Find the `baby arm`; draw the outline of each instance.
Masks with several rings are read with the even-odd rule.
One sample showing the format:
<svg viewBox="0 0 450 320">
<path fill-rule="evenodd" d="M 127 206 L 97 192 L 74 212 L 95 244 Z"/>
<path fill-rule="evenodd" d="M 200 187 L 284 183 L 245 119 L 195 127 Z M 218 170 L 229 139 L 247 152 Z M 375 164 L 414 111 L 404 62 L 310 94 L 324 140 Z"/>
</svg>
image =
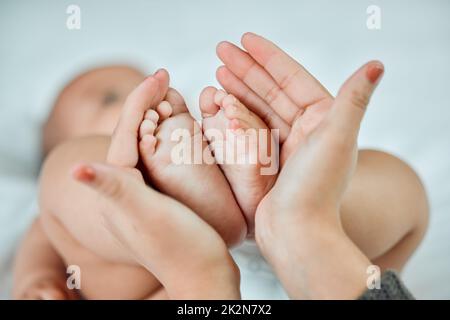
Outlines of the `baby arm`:
<svg viewBox="0 0 450 320">
<path fill-rule="evenodd" d="M 41 300 L 66 299 L 76 299 L 77 295 L 74 291 L 68 290 L 66 285 L 65 270 L 64 263 L 49 241 L 42 228 L 39 218 L 36 219 L 27 233 L 18 251 L 14 267 L 14 285 L 12 294 L 14 299 L 37 299 Z"/>
</svg>

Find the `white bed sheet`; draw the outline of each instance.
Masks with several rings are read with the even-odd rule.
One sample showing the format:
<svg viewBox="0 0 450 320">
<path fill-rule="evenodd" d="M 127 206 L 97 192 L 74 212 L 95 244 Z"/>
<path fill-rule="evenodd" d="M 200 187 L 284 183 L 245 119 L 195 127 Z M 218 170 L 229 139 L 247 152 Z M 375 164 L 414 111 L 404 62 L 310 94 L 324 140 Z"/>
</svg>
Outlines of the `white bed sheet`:
<svg viewBox="0 0 450 320">
<path fill-rule="evenodd" d="M 448 100 L 450 65 L 450 18 L 450 1 L 440 1 L 296 1 L 274 2 L 253 0 L 244 2 L 206 1 L 92 1 L 78 0 L 81 11 L 81 31 L 68 31 L 65 26 L 67 1 L 1 1 L 0 6 L 0 282 L 0 298 L 6 298 L 11 278 L 11 260 L 18 240 L 36 212 L 34 206 L 36 173 L 39 165 L 39 126 L 45 117 L 52 93 L 79 61 L 134 61 L 150 70 L 149 66 L 169 68 L 173 85 L 184 94 L 192 111 L 197 114 L 197 97 L 203 86 L 215 84 L 214 71 L 219 64 L 215 54 L 215 43 L 224 39 L 239 41 L 239 36 L 246 31 L 258 32 L 275 41 L 298 59 L 334 93 L 349 74 L 365 61 L 376 57 L 386 64 L 385 77 L 372 101 L 361 132 L 360 145 L 389 151 L 405 159 L 419 172 L 428 190 L 432 207 L 430 228 L 425 240 L 404 273 L 406 283 L 418 298 L 450 298 L 450 214 L 450 108 Z M 249 244 L 235 253 L 243 274 L 242 288 L 244 298 L 284 298 L 283 292 Z M 366 27 L 366 7 L 374 3 L 382 9 L 382 29 L 370 32 Z"/>
</svg>

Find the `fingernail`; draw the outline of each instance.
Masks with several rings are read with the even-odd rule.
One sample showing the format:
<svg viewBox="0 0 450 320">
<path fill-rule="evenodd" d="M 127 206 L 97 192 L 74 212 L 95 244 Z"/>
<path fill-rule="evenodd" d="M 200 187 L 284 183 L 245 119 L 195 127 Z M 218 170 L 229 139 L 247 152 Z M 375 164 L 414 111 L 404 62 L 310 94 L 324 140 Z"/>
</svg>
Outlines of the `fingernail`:
<svg viewBox="0 0 450 320">
<path fill-rule="evenodd" d="M 88 183 L 93 181 L 95 178 L 95 172 L 94 168 L 88 165 L 82 164 L 74 168 L 72 172 L 73 177 L 77 180 Z"/>
<path fill-rule="evenodd" d="M 374 63 L 376 64 L 369 65 L 366 72 L 366 75 L 369 81 L 373 84 L 375 84 L 380 78 L 384 71 L 384 66 L 380 63 Z"/>
<path fill-rule="evenodd" d="M 251 32 L 247 32 L 243 34 L 243 37 L 252 37 L 256 35 L 255 33 Z"/>
<path fill-rule="evenodd" d="M 160 73 L 163 69 L 161 68 L 157 70 L 153 75 L 155 76 Z"/>
<path fill-rule="evenodd" d="M 230 43 L 227 41 L 222 41 L 217 44 L 217 49 L 218 49 L 225 46 L 229 46 Z"/>
</svg>

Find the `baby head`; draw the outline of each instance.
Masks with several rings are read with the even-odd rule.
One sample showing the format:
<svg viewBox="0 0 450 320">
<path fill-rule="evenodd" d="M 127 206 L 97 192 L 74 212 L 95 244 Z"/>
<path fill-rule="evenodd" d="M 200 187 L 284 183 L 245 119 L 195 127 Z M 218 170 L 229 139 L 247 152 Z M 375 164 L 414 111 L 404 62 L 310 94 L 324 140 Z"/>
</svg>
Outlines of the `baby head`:
<svg viewBox="0 0 450 320">
<path fill-rule="evenodd" d="M 58 144 L 66 140 L 78 137 L 95 134 L 104 135 L 111 135 L 119 118 L 120 112 L 127 96 L 145 77 L 139 70 L 126 66 L 109 66 L 89 70 L 75 78 L 61 91 L 43 128 L 43 151 L 45 155 L 54 147 Z"/>
</svg>

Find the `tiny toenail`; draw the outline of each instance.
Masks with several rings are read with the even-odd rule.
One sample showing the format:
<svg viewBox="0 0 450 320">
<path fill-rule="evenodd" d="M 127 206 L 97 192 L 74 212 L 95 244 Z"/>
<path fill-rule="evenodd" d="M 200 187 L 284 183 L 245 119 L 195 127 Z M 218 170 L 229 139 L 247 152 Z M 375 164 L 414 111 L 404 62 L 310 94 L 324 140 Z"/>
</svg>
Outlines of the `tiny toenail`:
<svg viewBox="0 0 450 320">
<path fill-rule="evenodd" d="M 233 104 L 229 104 L 227 107 L 230 111 L 231 112 L 236 112 L 237 110 L 237 106 Z"/>
<path fill-rule="evenodd" d="M 240 123 L 238 119 L 234 119 L 230 121 L 230 125 L 231 129 L 238 129 L 240 127 Z"/>
<path fill-rule="evenodd" d="M 158 74 L 162 71 L 164 70 L 161 68 L 157 70 L 153 75 L 157 75 Z"/>
<path fill-rule="evenodd" d="M 157 109 L 159 113 L 163 113 L 168 115 L 166 116 L 170 116 L 172 112 L 172 108 L 169 102 L 165 101 L 163 101 L 158 105 Z"/>
</svg>

